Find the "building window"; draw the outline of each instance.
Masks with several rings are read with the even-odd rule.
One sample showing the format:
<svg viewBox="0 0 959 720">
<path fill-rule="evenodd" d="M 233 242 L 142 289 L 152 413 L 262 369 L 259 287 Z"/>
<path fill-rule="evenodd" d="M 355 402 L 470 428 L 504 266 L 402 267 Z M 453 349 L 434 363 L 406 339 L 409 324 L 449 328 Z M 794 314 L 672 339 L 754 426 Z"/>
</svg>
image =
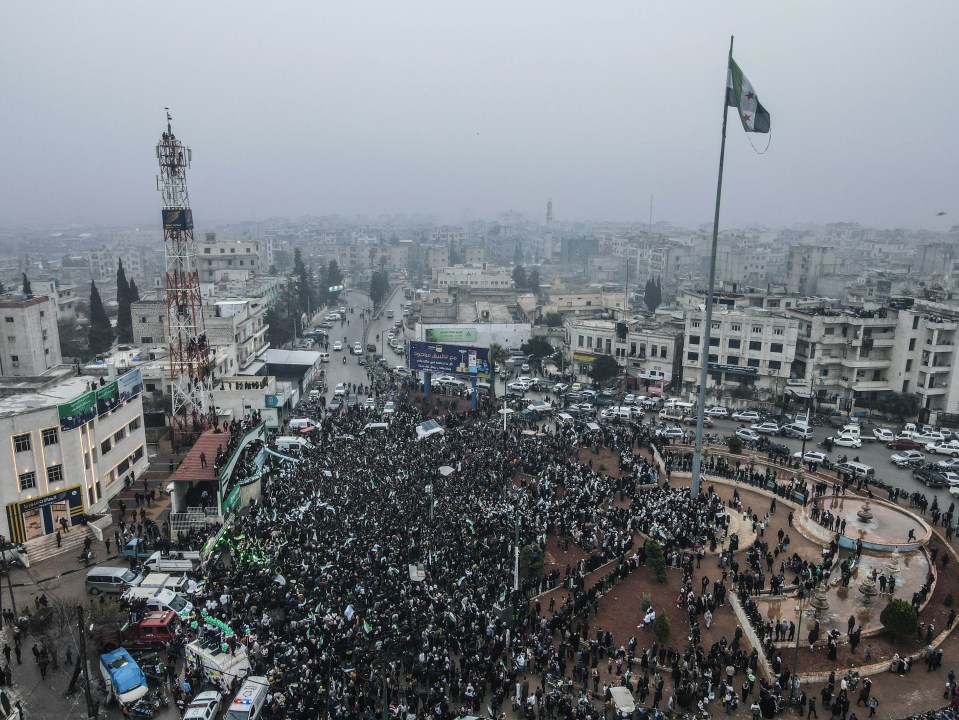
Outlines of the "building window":
<svg viewBox="0 0 959 720">
<path fill-rule="evenodd" d="M 708 357 L 708 362 L 711 363 L 718 363 L 718 354 L 709 354 Z"/>
<path fill-rule="evenodd" d="M 16 336 L 7 336 L 7 342 L 10 344 L 15 344 L 16 342 Z"/>
<path fill-rule="evenodd" d="M 740 357 L 731 355 L 727 357 L 727 364 L 732 365 L 739 365 L 740 361 Z"/>
<path fill-rule="evenodd" d="M 51 446 L 59 443 L 59 428 L 48 428 L 43 430 L 42 431 L 42 442 L 44 446 Z"/>
<path fill-rule="evenodd" d="M 692 320 L 691 326 L 692 328 L 697 329 L 701 327 L 701 322 L 697 320 L 693 321 Z"/>
<path fill-rule="evenodd" d="M 106 455 L 110 451 L 111 447 L 111 439 L 107 439 L 102 442 L 100 447 L 101 455 Z"/>
<path fill-rule="evenodd" d="M 909 358 L 906 362 L 905 367 L 905 371 L 908 372 L 912 370 L 913 360 Z"/>
<path fill-rule="evenodd" d="M 740 339 L 729 339 L 727 344 L 729 349 L 740 349 L 741 345 Z"/>
<path fill-rule="evenodd" d="M 759 359 L 748 359 L 747 362 L 747 366 L 750 367 L 754 367 L 758 368 L 760 366 L 760 362 Z"/>
<path fill-rule="evenodd" d="M 757 325 L 753 325 L 752 328 L 752 333 L 758 334 L 762 334 L 763 330 L 762 326 Z"/>
<path fill-rule="evenodd" d="M 770 348 L 770 352 L 780 354 L 783 352 L 783 343 L 771 343 Z"/>
<path fill-rule="evenodd" d="M 720 343 L 720 338 L 715 337 L 711 337 L 709 343 L 711 348 L 712 347 L 719 347 Z"/>
<path fill-rule="evenodd" d="M 32 489 L 36 487 L 36 475 L 34 471 L 30 471 L 19 474 L 20 491 Z"/>
<path fill-rule="evenodd" d="M 593 344 L 593 339 L 591 335 L 586 338 L 587 342 L 587 348 L 592 348 Z"/>
<path fill-rule="evenodd" d="M 735 323 L 731 325 L 731 331 L 734 332 L 741 332 L 742 328 L 740 324 L 736 323 Z"/>
<path fill-rule="evenodd" d="M 663 345 L 660 349 L 660 356 L 663 360 L 667 358 L 667 346 Z"/>
<path fill-rule="evenodd" d="M 144 344 L 153 344 L 154 341 L 152 336 L 142 336 L 141 339 L 141 343 Z"/>
<path fill-rule="evenodd" d="M 915 349 L 916 343 L 916 339 L 915 338 L 911 338 L 908 347 L 909 351 L 914 351 Z"/>
<path fill-rule="evenodd" d="M 912 328 L 914 329 L 918 329 L 920 317 L 917 314 L 913 319 L 913 323 Z"/>
<path fill-rule="evenodd" d="M 127 427 L 128 431 L 132 432 L 138 429 L 141 425 L 141 420 L 139 416 L 130 421 Z"/>
<path fill-rule="evenodd" d="M 58 464 L 58 465 L 49 466 L 46 470 L 48 483 L 55 483 L 62 482 L 64 478 L 63 473 L 63 466 Z"/>
<path fill-rule="evenodd" d="M 834 333 L 834 328 L 832 327 L 826 327 L 824 331 L 824 335 L 833 335 Z"/>
<path fill-rule="evenodd" d="M 121 428 L 113 434 L 113 439 L 115 443 L 121 441 L 125 436 L 125 428 Z"/>
<path fill-rule="evenodd" d="M 761 341 L 749 341 L 749 350 L 759 352 L 762 350 L 762 345 Z"/>
<path fill-rule="evenodd" d="M 5 322 L 9 323 L 13 323 L 14 322 L 14 318 L 10 316 L 5 316 Z"/>
<path fill-rule="evenodd" d="M 11 355 L 11 363 L 12 361 L 14 367 L 18 367 L 19 365 L 19 356 L 17 355 Z"/>
<path fill-rule="evenodd" d="M 781 361 L 775 360 L 770 360 L 768 363 L 768 367 L 770 371 L 777 371 L 781 369 Z"/>
<path fill-rule="evenodd" d="M 30 451 L 32 446 L 31 443 L 31 437 L 29 433 L 18 435 L 13 437 L 14 445 L 14 449 L 16 453 L 25 452 Z"/>
<path fill-rule="evenodd" d="M 697 362 L 699 359 L 699 353 L 697 352 L 688 352 L 687 355 L 687 360 L 691 362 Z"/>
<path fill-rule="evenodd" d="M 700 336 L 696 335 L 691 335 L 689 338 L 689 344 L 692 345 L 699 345 L 700 343 Z"/>
<path fill-rule="evenodd" d="M 145 316 L 141 316 L 140 319 L 141 324 L 143 324 L 147 323 L 147 317 Z"/>
<path fill-rule="evenodd" d="M 774 331 L 774 335 L 780 335 L 778 336 L 784 335 L 784 328 L 780 327 L 775 327 L 773 333 Z"/>
<path fill-rule="evenodd" d="M 651 357 L 657 357 L 657 352 L 658 348 L 655 344 L 651 344 L 650 347 L 650 351 Z"/>
</svg>

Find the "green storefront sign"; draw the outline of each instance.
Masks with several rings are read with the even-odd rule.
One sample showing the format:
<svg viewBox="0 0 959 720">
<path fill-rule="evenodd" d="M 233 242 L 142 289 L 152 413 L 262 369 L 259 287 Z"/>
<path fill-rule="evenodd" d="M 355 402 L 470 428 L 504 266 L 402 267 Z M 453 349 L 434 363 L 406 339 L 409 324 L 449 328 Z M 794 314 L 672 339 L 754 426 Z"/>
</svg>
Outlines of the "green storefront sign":
<svg viewBox="0 0 959 720">
<path fill-rule="evenodd" d="M 425 330 L 425 338 L 426 342 L 451 342 L 455 343 L 468 342 L 476 342 L 477 336 L 477 332 L 476 328 L 429 328 Z"/>
</svg>

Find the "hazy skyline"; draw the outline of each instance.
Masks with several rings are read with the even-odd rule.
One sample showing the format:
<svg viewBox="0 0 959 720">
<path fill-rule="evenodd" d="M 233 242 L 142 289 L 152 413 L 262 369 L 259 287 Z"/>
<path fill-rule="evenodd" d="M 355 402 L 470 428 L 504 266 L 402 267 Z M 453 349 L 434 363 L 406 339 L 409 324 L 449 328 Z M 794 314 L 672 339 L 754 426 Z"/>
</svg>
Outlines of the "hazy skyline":
<svg viewBox="0 0 959 720">
<path fill-rule="evenodd" d="M 459 219 L 467 208 L 482 218 L 511 207 L 540 217 L 550 196 L 559 220 L 647 220 L 651 193 L 655 195 L 653 218 L 691 227 L 712 220 L 729 35 L 736 34 L 735 57 L 772 117 L 772 134 L 745 136 L 734 112 L 730 113 L 721 226 L 851 221 L 873 226 L 946 230 L 959 221 L 954 199 L 959 182 L 959 98 L 953 78 L 959 56 L 952 30 L 959 22 L 956 3 L 814 2 L 764 6 L 742 3 L 443 3 L 170 2 L 160 6 L 119 2 L 6 4 L 0 12 L 0 86 L 5 157 L 0 165 L 0 226 L 81 223 L 104 225 L 160 222 L 154 150 L 169 105 L 175 133 L 193 149 L 190 189 L 198 230 L 222 223 L 275 216 L 425 213 Z"/>
</svg>

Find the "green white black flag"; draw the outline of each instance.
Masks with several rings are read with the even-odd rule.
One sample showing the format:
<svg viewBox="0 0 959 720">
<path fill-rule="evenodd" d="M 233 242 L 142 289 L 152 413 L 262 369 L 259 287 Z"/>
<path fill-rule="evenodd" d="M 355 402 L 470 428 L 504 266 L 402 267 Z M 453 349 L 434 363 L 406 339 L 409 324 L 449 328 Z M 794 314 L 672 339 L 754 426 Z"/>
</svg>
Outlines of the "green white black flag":
<svg viewBox="0 0 959 720">
<path fill-rule="evenodd" d="M 745 132 L 769 133 L 770 128 L 770 115 L 759 102 L 753 87 L 734 60 L 730 57 L 727 78 L 727 105 L 737 107 Z"/>
</svg>

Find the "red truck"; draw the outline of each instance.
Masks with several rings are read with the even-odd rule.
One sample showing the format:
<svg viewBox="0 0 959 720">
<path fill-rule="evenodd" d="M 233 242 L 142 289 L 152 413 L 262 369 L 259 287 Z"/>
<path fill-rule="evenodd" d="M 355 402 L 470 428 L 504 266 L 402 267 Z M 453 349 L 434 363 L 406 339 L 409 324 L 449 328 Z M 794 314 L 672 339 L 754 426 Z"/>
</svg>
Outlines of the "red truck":
<svg viewBox="0 0 959 720">
<path fill-rule="evenodd" d="M 169 610 L 165 611 L 152 611 L 144 615 L 138 622 L 131 622 L 118 629 L 100 629 L 97 643 L 103 650 L 108 652 L 119 647 L 123 647 L 127 649 L 141 649 L 157 647 L 161 647 L 175 638 L 179 624 L 179 619 L 175 612 Z"/>
</svg>

